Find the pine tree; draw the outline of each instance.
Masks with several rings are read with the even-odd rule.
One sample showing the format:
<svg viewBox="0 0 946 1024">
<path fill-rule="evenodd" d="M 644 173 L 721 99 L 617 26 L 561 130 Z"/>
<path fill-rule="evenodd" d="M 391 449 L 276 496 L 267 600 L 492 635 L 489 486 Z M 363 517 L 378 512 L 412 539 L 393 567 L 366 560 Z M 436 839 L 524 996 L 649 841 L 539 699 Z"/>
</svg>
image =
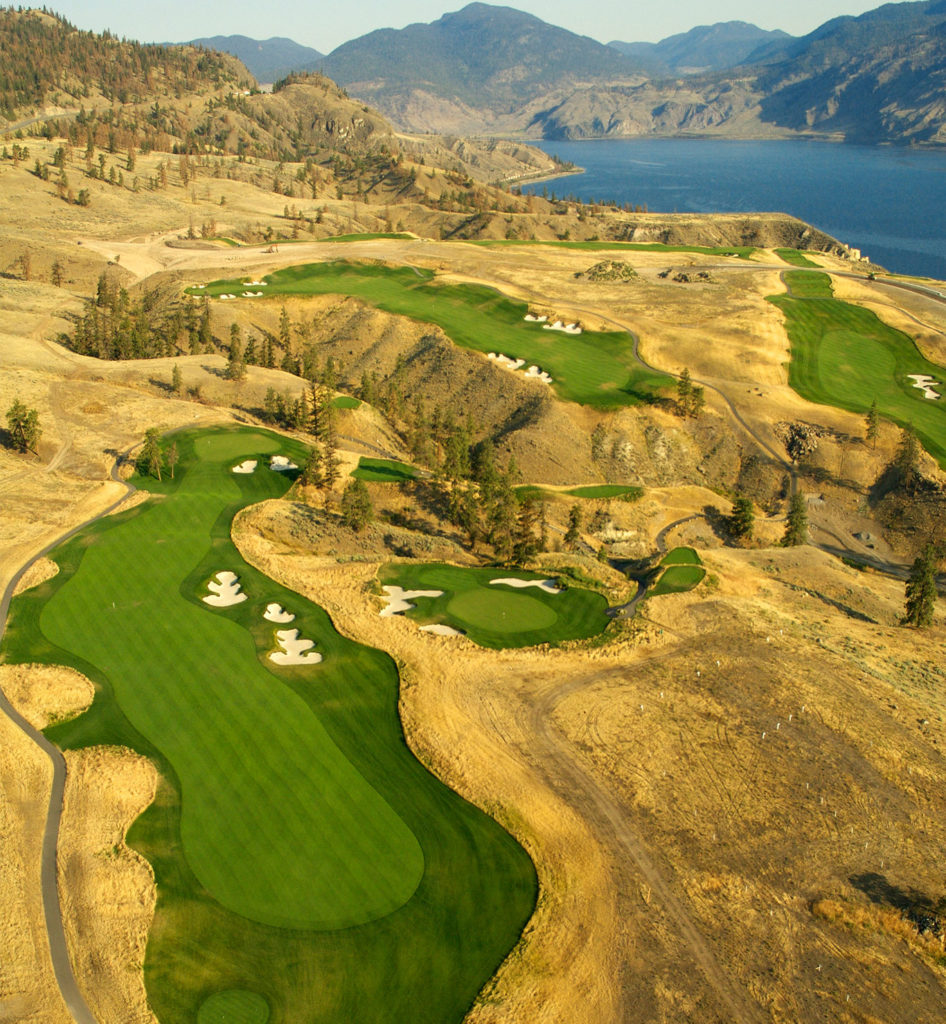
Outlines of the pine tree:
<svg viewBox="0 0 946 1024">
<path fill-rule="evenodd" d="M 322 487 L 324 481 L 322 468 L 323 458 L 322 453 L 317 445 L 311 449 L 302 471 L 300 478 L 301 483 L 306 486 Z"/>
<path fill-rule="evenodd" d="M 807 540 L 808 521 L 804 497 L 801 492 L 797 492 L 792 495 L 789 508 L 784 535 L 782 541 L 782 546 L 797 546 L 805 544 Z"/>
<path fill-rule="evenodd" d="M 879 422 L 879 418 L 876 399 L 874 399 L 870 408 L 865 418 L 866 429 L 865 434 L 865 440 L 871 443 L 873 448 L 876 449 L 876 443 L 878 435 Z"/>
<path fill-rule="evenodd" d="M 160 433 L 158 428 L 150 428 L 146 431 L 144 441 L 138 462 L 139 468 L 160 480 L 162 479 L 161 470 L 163 460 L 160 445 Z"/>
<path fill-rule="evenodd" d="M 243 349 L 240 329 L 238 324 L 232 323 L 230 333 L 230 343 L 226 375 L 228 380 L 240 381 L 246 377 L 246 367 L 243 355 Z"/>
<path fill-rule="evenodd" d="M 342 496 L 341 509 L 344 521 L 354 532 L 360 532 L 373 520 L 374 514 L 373 506 L 365 483 L 359 479 L 353 479 L 348 483 Z"/>
<path fill-rule="evenodd" d="M 692 392 L 692 384 L 690 372 L 688 368 L 684 368 L 677 382 L 677 401 L 681 411 L 686 416 Z"/>
<path fill-rule="evenodd" d="M 13 448 L 24 453 L 35 449 L 42 432 L 39 426 L 39 417 L 37 409 L 29 409 L 17 398 L 7 412 L 6 417 L 10 442 Z"/>
<path fill-rule="evenodd" d="M 906 595 L 905 613 L 902 623 L 920 628 L 932 624 L 938 593 L 935 580 L 936 560 L 936 549 L 931 542 L 926 544 L 920 555 L 914 561 L 906 587 Z"/>
<path fill-rule="evenodd" d="M 572 506 L 569 512 L 569 524 L 566 532 L 564 536 L 564 542 L 566 549 L 573 550 L 577 545 L 582 524 L 582 511 L 580 506 L 576 504 Z"/>
<path fill-rule="evenodd" d="M 899 487 L 908 493 L 914 492 L 920 479 L 919 462 L 920 445 L 915 433 L 911 424 L 901 432 L 901 436 L 894 462 L 894 467 L 897 474 Z"/>
<path fill-rule="evenodd" d="M 751 538 L 754 524 L 754 511 L 752 501 L 744 495 L 738 495 L 734 502 L 732 512 L 727 521 L 727 527 L 731 535 L 735 538 Z"/>
<path fill-rule="evenodd" d="M 172 369 L 171 387 L 174 394 L 179 395 L 183 394 L 183 385 L 182 374 L 179 365 L 175 363 Z"/>
</svg>

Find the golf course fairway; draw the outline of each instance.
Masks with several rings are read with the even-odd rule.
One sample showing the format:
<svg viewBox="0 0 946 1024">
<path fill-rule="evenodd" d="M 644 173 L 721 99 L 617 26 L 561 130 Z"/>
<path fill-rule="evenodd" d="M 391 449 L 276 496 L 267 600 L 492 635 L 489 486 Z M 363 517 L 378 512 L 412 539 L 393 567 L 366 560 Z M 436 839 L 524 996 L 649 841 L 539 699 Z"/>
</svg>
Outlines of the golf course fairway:
<svg viewBox="0 0 946 1024">
<path fill-rule="evenodd" d="M 336 261 L 285 268 L 264 277 L 265 291 L 246 300 L 252 302 L 283 295 L 337 294 L 354 296 L 382 310 L 439 326 L 455 344 L 484 353 L 497 352 L 535 364 L 551 374 L 555 391 L 563 399 L 604 410 L 649 402 L 673 384 L 672 379 L 639 363 L 634 356 L 634 337 L 623 331 L 589 332 L 573 336 L 543 329 L 543 325 L 523 321 L 530 307 L 492 288 L 476 284 L 440 284 L 431 271 L 410 267 L 392 267 Z M 242 296 L 246 286 L 239 280 L 209 282 L 205 287 L 187 289 L 195 297 Z"/>
<path fill-rule="evenodd" d="M 910 374 L 925 375 L 946 385 L 946 369 L 925 359 L 910 336 L 886 324 L 871 310 L 834 298 L 829 275 L 813 271 L 797 270 L 784 273 L 788 293 L 767 298 L 783 312 L 791 348 L 789 383 L 796 392 L 811 402 L 835 406 L 852 412 L 866 414 L 876 400 L 878 413 L 903 427 L 911 425 L 926 450 L 946 469 L 946 400 L 927 400 L 910 379 Z M 946 394 L 946 387 L 936 388 L 941 395 Z"/>
<path fill-rule="evenodd" d="M 245 564 L 229 537 L 232 519 L 239 508 L 286 492 L 292 475 L 269 469 L 272 454 L 304 464 L 305 447 L 263 430 L 221 429 L 176 435 L 180 457 L 175 480 L 137 479 L 155 498 L 128 512 L 101 520 L 52 552 L 60 575 L 13 601 L 2 660 L 72 665 L 96 683 L 95 701 L 85 714 L 46 731 L 63 750 L 105 744 L 128 746 L 153 759 L 162 775 L 156 800 L 134 824 L 127 839 L 154 867 L 159 897 L 144 966 L 149 1001 L 161 1022 L 334 1022 L 458 1021 L 520 935 L 536 901 L 536 875 L 528 856 L 501 827 L 437 781 L 408 751 L 397 714 L 398 674 L 389 656 L 341 637 L 324 611 Z M 295 616 L 291 625 L 323 658 L 317 663 L 283 667 L 270 661 L 278 628 L 262 614 L 273 601 Z M 234 573 L 243 599 L 223 608 L 203 602 L 218 572 Z M 233 473 L 233 466 L 255 459 L 255 472 Z"/>
</svg>

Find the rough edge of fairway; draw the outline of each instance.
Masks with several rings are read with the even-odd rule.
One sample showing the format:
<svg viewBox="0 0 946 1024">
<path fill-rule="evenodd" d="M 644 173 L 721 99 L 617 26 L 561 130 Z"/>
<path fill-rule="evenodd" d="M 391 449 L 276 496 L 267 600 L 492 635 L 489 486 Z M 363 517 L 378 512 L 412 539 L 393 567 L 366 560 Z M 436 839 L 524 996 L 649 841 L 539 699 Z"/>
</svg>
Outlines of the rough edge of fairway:
<svg viewBox="0 0 946 1024">
<path fill-rule="evenodd" d="M 539 581 L 550 577 L 528 571 L 498 567 L 463 567 L 437 563 L 390 563 L 379 570 L 378 579 L 381 584 L 401 586 L 409 590 L 442 590 L 442 596 L 435 598 L 419 598 L 412 601 L 414 607 L 403 614 L 419 625 L 441 624 L 462 630 L 470 640 L 487 649 L 512 649 L 590 639 L 604 632 L 611 620 L 606 615 L 608 602 L 605 596 L 584 588 L 565 586 L 560 593 L 552 594 L 533 587 L 523 591 L 491 584 L 491 580 L 508 576 Z M 533 629 L 490 628 L 489 621 L 463 618 L 463 613 L 472 610 L 489 616 L 499 609 L 517 618 L 521 612 L 526 616 L 535 605 L 545 606 L 554 616 L 554 621 L 543 618 L 545 624 Z M 476 599 L 468 599 L 465 595 L 476 595 Z"/>
<path fill-rule="evenodd" d="M 432 776 L 407 748 L 397 712 L 397 673 L 387 654 L 340 639 L 343 643 L 390 663 L 394 687 L 353 712 L 372 723 L 373 746 L 390 741 L 409 775 L 423 780 L 428 791 L 420 810 L 404 805 L 417 823 L 437 820 L 434 808 L 453 811 L 452 827 L 467 853 L 449 859 L 433 845 L 437 865 L 408 904 L 382 921 L 329 934 L 265 927 L 220 908 L 201 891 L 179 854 L 180 789 L 169 763 L 127 721 L 115 704 L 99 704 L 98 713 L 49 729 L 60 741 L 71 730 L 73 748 L 114 742 L 140 749 L 160 765 L 164 775 L 155 801 L 135 822 L 127 840 L 150 860 L 159 878 L 158 923 L 151 935 L 145 967 L 150 1000 L 161 1020 L 195 1020 L 201 1003 L 215 992 L 252 986 L 267 993 L 276 1024 L 301 1021 L 347 1024 L 353 1019 L 381 1023 L 426 1012 L 432 1021 L 460 1022 L 481 988 L 518 941 L 534 909 L 537 893 L 536 872 L 526 853 L 504 829 Z M 23 596 L 21 626 L 36 627 L 40 616 L 32 613 L 74 574 L 75 566 Z M 45 660 L 59 664 L 79 660 L 45 642 L 26 649 L 32 662 L 40 646 Z M 178 466 L 178 481 L 153 482 L 155 492 L 170 493 L 188 472 L 186 456 Z M 112 518 L 102 529 L 116 527 L 143 513 L 141 506 Z M 90 665 L 79 666 L 95 681 L 100 698 L 109 685 Z M 373 758 L 361 737 L 348 756 Z M 327 696 L 324 715 L 341 715 L 338 699 Z M 234 507 L 216 522 L 227 537 Z M 289 961 L 299 965 L 288 988 L 283 966 Z M 457 897 L 447 905 L 437 895 L 443 888 Z M 490 879 L 487 890 L 471 886 L 473 878 Z M 289 674 L 288 685 L 300 692 L 300 678 Z M 396 951 L 410 948 L 411 960 L 400 960 Z M 286 590 L 264 577 L 272 593 Z M 299 595 L 286 591 L 293 606 L 302 600 Z M 508 878 L 509 886 L 496 886 L 497 877 Z M 451 889 L 450 876 L 464 881 Z M 175 437 L 183 450 L 183 434 Z"/>
</svg>

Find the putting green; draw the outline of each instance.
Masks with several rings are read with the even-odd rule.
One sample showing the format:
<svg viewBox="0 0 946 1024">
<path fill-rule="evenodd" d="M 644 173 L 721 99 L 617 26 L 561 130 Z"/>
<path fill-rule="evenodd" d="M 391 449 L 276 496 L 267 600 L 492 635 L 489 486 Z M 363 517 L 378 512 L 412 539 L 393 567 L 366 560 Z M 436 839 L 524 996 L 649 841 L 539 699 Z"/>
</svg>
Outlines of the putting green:
<svg viewBox="0 0 946 1024">
<path fill-rule="evenodd" d="M 789 375 L 790 384 L 803 398 L 816 403 L 836 406 L 857 413 L 866 413 L 876 399 L 879 414 L 905 427 L 911 423 L 923 446 L 946 468 L 946 399 L 928 400 L 909 378 L 910 374 L 927 375 L 946 386 L 946 368 L 925 360 L 910 337 L 884 323 L 873 312 L 834 298 L 829 275 L 810 271 L 789 271 L 784 275 L 790 293 L 768 298 L 784 313 L 792 354 Z M 946 397 L 945 387 L 935 389 Z"/>
<path fill-rule="evenodd" d="M 268 1024 L 270 1017 L 270 1009 L 266 1000 L 259 994 L 251 991 L 235 989 L 216 993 L 202 1003 L 197 1016 L 197 1024 Z"/>
<path fill-rule="evenodd" d="M 465 624 L 468 630 L 485 630 L 510 634 L 548 628 L 557 624 L 558 616 L 551 607 L 523 593 L 506 592 L 500 586 L 487 591 L 484 587 L 459 593 L 450 600 L 447 606 L 448 614 L 457 621 Z"/>
<path fill-rule="evenodd" d="M 656 585 L 648 592 L 647 597 L 653 597 L 668 594 L 684 593 L 694 589 L 705 578 L 706 570 L 700 565 L 675 565 L 665 569 Z"/>
<path fill-rule="evenodd" d="M 693 549 L 689 547 L 676 547 L 668 552 L 661 560 L 660 564 L 665 566 L 674 565 L 702 565 L 701 560 L 697 552 Z"/>
<path fill-rule="evenodd" d="M 381 584 L 399 586 L 407 590 L 441 590 L 441 597 L 412 599 L 413 608 L 403 614 L 421 624 L 443 624 L 462 631 L 474 642 L 492 649 L 517 648 L 591 637 L 600 633 L 608 626 L 607 600 L 601 595 L 585 589 L 570 587 L 554 593 L 533 587 L 519 589 L 490 581 L 506 578 L 540 581 L 546 578 L 532 573 L 491 568 L 468 568 L 439 564 L 393 565 L 383 568 L 379 575 Z"/>
<path fill-rule="evenodd" d="M 46 731 L 65 750 L 109 743 L 129 747 L 155 760 L 161 779 L 156 800 L 133 825 L 127 839 L 154 867 L 159 902 L 144 964 L 149 1001 L 159 1020 L 211 1024 L 225 1013 L 271 1013 L 272 1024 L 384 1023 L 393 1020 L 460 1022 L 476 994 L 516 942 L 534 906 L 537 879 L 526 854 L 499 826 L 433 778 L 407 749 L 397 714 L 398 676 L 390 657 L 338 635 L 324 611 L 245 564 L 229 538 L 233 516 L 242 506 L 286 493 L 292 475 L 268 469 L 269 455 L 282 454 L 301 465 L 304 447 L 264 431 L 226 429 L 176 435 L 181 458 L 175 480 L 139 482 L 164 497 L 95 524 L 54 552 L 60 575 L 14 600 L 2 653 L 3 661 L 71 664 L 96 682 L 96 697 L 87 713 Z M 301 636 L 314 640 L 323 663 L 281 668 L 268 660 L 276 627 L 261 617 L 271 601 L 293 612 Z M 247 600 L 230 608 L 212 609 L 201 600 L 208 578 L 223 569 L 235 573 Z M 250 458 L 259 461 L 255 473 L 234 475 L 232 467 Z"/>
<path fill-rule="evenodd" d="M 542 325 L 523 321 L 529 307 L 485 286 L 470 284 L 439 284 L 431 271 L 408 267 L 390 267 L 342 262 L 330 262 L 285 268 L 266 277 L 266 296 L 337 294 L 356 296 L 382 310 L 440 326 L 455 344 L 484 353 L 499 352 L 535 364 L 552 375 L 556 392 L 563 399 L 603 409 L 615 408 L 651 401 L 673 385 L 671 378 L 642 366 L 634 356 L 634 338 L 626 332 L 587 332 L 575 336 L 544 330 Z M 216 281 L 201 289 L 188 289 L 192 295 L 214 297 L 224 294 L 240 294 L 242 280 Z"/>
</svg>

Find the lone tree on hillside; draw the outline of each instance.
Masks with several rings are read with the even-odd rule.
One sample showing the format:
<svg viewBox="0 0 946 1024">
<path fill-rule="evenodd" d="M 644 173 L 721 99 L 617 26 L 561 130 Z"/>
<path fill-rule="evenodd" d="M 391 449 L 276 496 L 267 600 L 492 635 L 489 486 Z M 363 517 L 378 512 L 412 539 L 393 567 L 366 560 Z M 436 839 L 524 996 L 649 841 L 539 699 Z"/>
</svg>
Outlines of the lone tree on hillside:
<svg viewBox="0 0 946 1024">
<path fill-rule="evenodd" d="M 752 501 L 744 495 L 738 495 L 734 501 L 732 513 L 727 520 L 727 527 L 733 538 L 751 538 L 754 525 L 754 511 Z"/>
<path fill-rule="evenodd" d="M 905 613 L 901 623 L 921 628 L 932 624 L 935 605 L 938 595 L 935 579 L 935 573 L 937 560 L 935 547 L 932 542 L 928 542 L 919 556 L 914 561 L 905 590 Z"/>
<path fill-rule="evenodd" d="M 242 336 L 239 326 L 235 323 L 231 325 L 228 363 L 226 372 L 227 380 L 240 381 L 246 377 L 246 367 L 243 352 Z"/>
<path fill-rule="evenodd" d="M 801 492 L 796 492 L 791 498 L 785 530 L 782 541 L 782 546 L 798 546 L 806 543 L 807 537 L 808 522 L 804 496 Z"/>
<path fill-rule="evenodd" d="M 345 524 L 355 532 L 360 532 L 373 520 L 374 514 L 373 506 L 365 483 L 359 479 L 353 479 L 346 487 L 342 497 L 341 506 L 342 514 Z"/>
<path fill-rule="evenodd" d="M 183 385 L 182 374 L 179 365 L 175 363 L 172 368 L 171 387 L 173 393 L 179 395 L 183 394 Z"/>
<path fill-rule="evenodd" d="M 163 459 L 160 443 L 160 430 L 154 427 L 147 430 L 140 455 L 138 460 L 139 468 L 150 475 L 155 476 L 159 481 L 162 479 L 161 470 Z"/>
<path fill-rule="evenodd" d="M 39 418 L 37 409 L 29 409 L 17 398 L 6 414 L 10 446 L 20 452 L 34 451 L 42 432 L 39 426 Z"/>
<path fill-rule="evenodd" d="M 564 544 L 567 550 L 573 550 L 577 545 L 582 524 L 582 510 L 578 504 L 572 506 L 569 512 L 569 524 L 566 532 L 564 536 Z"/>
<path fill-rule="evenodd" d="M 921 477 L 919 468 L 920 446 L 911 423 L 902 432 L 893 464 L 897 475 L 899 487 L 908 493 L 913 493 L 916 489 Z"/>
<path fill-rule="evenodd" d="M 677 382 L 677 405 L 683 416 L 690 418 L 696 418 L 701 414 L 705 405 L 705 395 L 704 388 L 694 385 L 688 368 L 684 368 Z"/>
<path fill-rule="evenodd" d="M 872 448 L 876 449 L 876 443 L 878 435 L 879 423 L 879 417 L 876 398 L 874 399 L 870 408 L 865 418 L 865 440 L 871 443 Z"/>
</svg>

